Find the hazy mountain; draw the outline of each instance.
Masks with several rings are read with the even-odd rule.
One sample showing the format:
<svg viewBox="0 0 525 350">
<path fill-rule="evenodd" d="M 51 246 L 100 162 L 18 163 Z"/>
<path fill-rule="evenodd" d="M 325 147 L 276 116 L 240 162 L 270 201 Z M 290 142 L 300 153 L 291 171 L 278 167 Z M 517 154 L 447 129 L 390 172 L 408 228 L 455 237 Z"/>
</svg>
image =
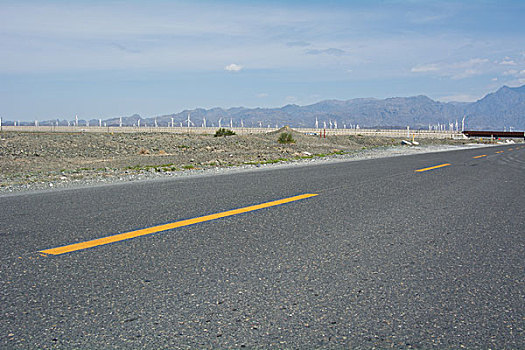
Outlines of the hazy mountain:
<svg viewBox="0 0 525 350">
<path fill-rule="evenodd" d="M 511 88 L 504 86 L 494 93 L 490 93 L 480 100 L 465 107 L 465 112 L 467 116 L 468 125 L 473 124 L 478 129 L 490 129 L 499 130 L 508 129 L 512 127 L 516 130 L 525 130 L 525 85 L 515 88 Z"/>
<path fill-rule="evenodd" d="M 429 125 L 444 124 L 459 122 L 466 115 L 466 129 L 488 129 L 501 130 L 511 127 L 515 130 L 525 130 L 525 85 L 518 88 L 511 88 L 504 86 L 494 93 L 489 94 L 480 100 L 473 103 L 465 103 L 455 102 L 445 103 L 433 100 L 425 96 L 401 97 L 383 99 L 365 98 L 344 101 L 334 100 L 326 100 L 308 106 L 288 105 L 281 108 L 259 108 L 249 109 L 240 107 L 228 109 L 216 108 L 208 110 L 203 109 L 187 110 L 179 113 L 157 117 L 157 124 L 168 125 L 172 117 L 176 125 L 187 125 L 187 117 L 189 113 L 192 123 L 201 126 L 205 117 L 207 126 L 218 126 L 218 120 L 222 119 L 221 126 L 229 125 L 231 119 L 235 127 L 239 126 L 242 120 L 245 126 L 289 125 L 293 127 L 314 127 L 316 118 L 321 128 L 326 121 L 327 126 L 337 123 L 339 128 L 357 124 L 361 127 L 380 127 L 391 128 L 398 127 L 403 128 L 408 125 L 412 128 L 427 129 Z M 154 118 L 147 118 L 146 122 L 152 126 Z"/>
<path fill-rule="evenodd" d="M 503 87 L 496 91 L 473 103 L 450 102 L 446 103 L 435 101 L 425 96 L 397 97 L 384 99 L 362 98 L 343 101 L 335 100 L 326 100 L 307 106 L 289 105 L 279 108 L 249 108 L 238 107 L 227 109 L 218 108 L 186 110 L 179 113 L 148 118 L 143 118 L 137 114 L 127 117 L 122 117 L 122 124 L 128 126 L 137 125 L 139 120 L 141 126 L 164 126 L 171 125 L 172 121 L 175 126 L 186 125 L 189 114 L 192 126 L 202 126 L 206 119 L 206 125 L 218 127 L 220 119 L 221 126 L 226 127 L 231 123 L 236 127 L 243 125 L 247 127 L 258 126 L 269 126 L 314 127 L 317 118 L 319 127 L 335 125 L 340 128 L 358 125 L 362 127 L 403 128 L 407 126 L 417 129 L 428 129 L 429 125 L 446 124 L 458 122 L 466 115 L 466 128 L 473 130 L 502 130 L 511 127 L 515 130 L 525 130 L 525 85 L 517 88 Z M 121 118 L 117 117 L 102 121 L 108 126 L 118 126 Z M 40 122 L 40 125 L 55 125 L 57 121 Z M 89 121 L 89 125 L 98 125 L 98 119 Z M 59 121 L 59 125 L 67 125 L 67 121 Z M 86 121 L 79 121 L 79 125 L 86 125 Z M 13 122 L 4 122 L 5 126 Z M 28 122 L 22 124 L 33 124 Z"/>
</svg>

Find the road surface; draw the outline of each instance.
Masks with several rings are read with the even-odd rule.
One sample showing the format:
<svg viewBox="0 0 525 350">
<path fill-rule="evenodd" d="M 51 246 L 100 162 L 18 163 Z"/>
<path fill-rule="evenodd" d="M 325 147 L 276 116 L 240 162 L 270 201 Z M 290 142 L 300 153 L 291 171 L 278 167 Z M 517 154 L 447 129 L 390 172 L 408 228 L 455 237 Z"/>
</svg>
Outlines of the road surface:
<svg viewBox="0 0 525 350">
<path fill-rule="evenodd" d="M 372 347 L 525 348 L 525 145 L 512 145 L 379 159 L 253 171 L 227 175 L 182 178 L 0 197 L 0 348 L 243 348 L 368 348 Z"/>
</svg>

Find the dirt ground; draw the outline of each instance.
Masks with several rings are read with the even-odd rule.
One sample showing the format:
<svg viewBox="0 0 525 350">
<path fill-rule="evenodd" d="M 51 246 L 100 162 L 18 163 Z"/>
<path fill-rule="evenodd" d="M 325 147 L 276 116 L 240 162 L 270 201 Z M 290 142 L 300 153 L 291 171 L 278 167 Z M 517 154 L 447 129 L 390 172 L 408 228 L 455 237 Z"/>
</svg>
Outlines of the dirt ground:
<svg viewBox="0 0 525 350">
<path fill-rule="evenodd" d="M 98 177 L 112 177 L 124 174 L 138 174 L 146 172 L 175 172 L 193 169 L 204 169 L 218 167 L 227 167 L 250 164 L 265 164 L 290 161 L 306 158 L 320 158 L 338 154 L 358 152 L 365 149 L 400 145 L 401 139 L 382 137 L 344 136 L 330 136 L 323 138 L 313 135 L 304 135 L 288 129 L 272 133 L 253 135 L 236 135 L 225 137 L 215 137 L 211 135 L 185 135 L 162 133 L 138 133 L 134 134 L 116 133 L 36 133 L 4 132 L 0 134 L 0 187 L 57 181 L 62 181 Z M 421 145 L 452 144 L 461 144 L 469 141 L 433 140 L 420 140 Z M 284 144 L 278 142 L 279 137 L 284 131 L 292 133 L 294 143 Z"/>
</svg>

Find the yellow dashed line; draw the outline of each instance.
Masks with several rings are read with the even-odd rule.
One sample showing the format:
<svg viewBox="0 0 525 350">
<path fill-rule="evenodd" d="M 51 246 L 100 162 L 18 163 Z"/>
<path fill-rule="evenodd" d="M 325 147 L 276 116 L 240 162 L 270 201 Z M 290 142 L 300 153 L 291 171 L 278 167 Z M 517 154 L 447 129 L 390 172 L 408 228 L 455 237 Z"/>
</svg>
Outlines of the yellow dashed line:
<svg viewBox="0 0 525 350">
<path fill-rule="evenodd" d="M 485 157 L 488 155 L 479 155 L 477 156 L 472 157 L 475 159 Z"/>
<path fill-rule="evenodd" d="M 448 163 L 444 163 L 446 164 L 442 164 L 426 168 L 420 169 L 415 170 L 415 172 L 422 172 L 439 168 L 449 166 L 452 164 Z"/>
<path fill-rule="evenodd" d="M 151 234 L 186 226 L 244 213 L 270 207 L 288 203 L 311 197 L 317 196 L 317 194 L 305 194 L 296 196 L 246 207 L 194 218 L 161 225 L 129 232 L 114 235 L 79 243 L 39 251 L 42 253 L 54 255 L 58 255 L 103 245 L 125 240 L 137 237 Z"/>
</svg>

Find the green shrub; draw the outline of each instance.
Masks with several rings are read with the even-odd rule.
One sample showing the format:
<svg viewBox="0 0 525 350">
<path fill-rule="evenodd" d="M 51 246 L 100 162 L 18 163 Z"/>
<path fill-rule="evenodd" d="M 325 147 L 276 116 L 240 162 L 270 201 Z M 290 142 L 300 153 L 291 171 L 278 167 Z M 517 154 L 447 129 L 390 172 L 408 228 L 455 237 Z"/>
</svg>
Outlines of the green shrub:
<svg viewBox="0 0 525 350">
<path fill-rule="evenodd" d="M 235 135 L 235 132 L 229 129 L 221 128 L 219 128 L 216 132 L 214 136 L 214 137 L 229 136 Z"/>
<path fill-rule="evenodd" d="M 278 142 L 282 144 L 296 143 L 295 142 L 291 133 L 283 132 L 285 133 L 281 133 L 278 139 Z"/>
</svg>

